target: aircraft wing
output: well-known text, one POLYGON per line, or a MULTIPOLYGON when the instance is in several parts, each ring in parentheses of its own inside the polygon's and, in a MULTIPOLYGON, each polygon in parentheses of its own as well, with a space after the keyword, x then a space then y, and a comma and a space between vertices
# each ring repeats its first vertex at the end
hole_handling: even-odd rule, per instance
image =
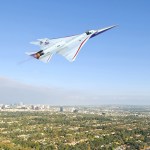
POLYGON ((59 54, 63 56, 68 60, 71 62, 73 62, 76 58, 79 52, 82 47, 87 41, 90 37, 89 35, 87 38, 87 36, 79 40, 73 42, 69 44, 64 48, 57 52, 59 54))
POLYGON ((56 38, 52 39, 45 38, 43 39, 37 39, 37 41, 29 42, 32 44, 36 45, 40 47, 40 49, 45 49, 54 45, 58 43, 63 41, 66 42, 67 42, 78 36, 79 35, 72 35, 74 36, 70 36, 61 38, 57 38, 55 39, 56 38))

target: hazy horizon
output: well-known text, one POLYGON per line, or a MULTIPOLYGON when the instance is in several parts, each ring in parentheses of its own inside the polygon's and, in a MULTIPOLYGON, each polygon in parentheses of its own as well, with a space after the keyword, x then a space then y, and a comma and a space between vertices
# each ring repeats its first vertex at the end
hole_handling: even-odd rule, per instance
POLYGON ((107 94, 103 92, 99 92, 99 94, 87 91, 83 89, 69 89, 61 87, 50 87, 34 85, 22 83, 11 79, 5 78, 0 78, 0 83, 1 99, 0 103, 7 104, 17 103, 22 102, 28 104, 39 104, 60 105, 107 105, 111 104, 118 105, 149 105, 149 97, 147 92, 147 96, 144 95, 144 96, 137 94, 131 93, 126 95, 114 93, 115 92, 107 94), (131 99, 131 101, 126 103, 126 99, 131 99), (145 100, 143 98, 145 96, 145 100))

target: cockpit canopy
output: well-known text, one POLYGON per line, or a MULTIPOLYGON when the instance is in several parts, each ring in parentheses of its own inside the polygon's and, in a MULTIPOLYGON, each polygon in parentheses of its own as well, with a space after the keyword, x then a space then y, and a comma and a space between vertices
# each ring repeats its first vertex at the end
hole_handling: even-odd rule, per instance
POLYGON ((88 35, 92 34, 93 32, 94 34, 94 30, 91 30, 84 32, 88 35))

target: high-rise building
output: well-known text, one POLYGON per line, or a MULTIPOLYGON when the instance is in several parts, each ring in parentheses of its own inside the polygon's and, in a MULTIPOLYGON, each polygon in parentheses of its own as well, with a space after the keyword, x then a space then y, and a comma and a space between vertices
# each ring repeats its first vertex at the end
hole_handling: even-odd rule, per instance
POLYGON ((63 107, 61 105, 60 110, 60 112, 63 112, 63 107))

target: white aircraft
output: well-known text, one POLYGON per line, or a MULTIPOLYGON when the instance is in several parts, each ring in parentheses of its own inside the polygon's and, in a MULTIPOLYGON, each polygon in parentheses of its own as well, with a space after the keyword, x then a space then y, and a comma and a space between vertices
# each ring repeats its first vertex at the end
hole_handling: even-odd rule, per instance
POLYGON ((41 61, 46 63, 49 62, 53 54, 59 54, 63 56, 68 60, 71 62, 73 62, 76 58, 79 52, 82 47, 89 39, 94 37, 106 31, 115 27, 117 25, 113 26, 112 26, 105 28, 97 30, 92 30, 85 32, 81 34, 76 35, 62 38, 52 39, 45 38, 43 39, 39 39, 35 42, 31 42, 31 44, 37 45, 42 49, 37 52, 27 52, 26 54, 35 58, 41 61))

